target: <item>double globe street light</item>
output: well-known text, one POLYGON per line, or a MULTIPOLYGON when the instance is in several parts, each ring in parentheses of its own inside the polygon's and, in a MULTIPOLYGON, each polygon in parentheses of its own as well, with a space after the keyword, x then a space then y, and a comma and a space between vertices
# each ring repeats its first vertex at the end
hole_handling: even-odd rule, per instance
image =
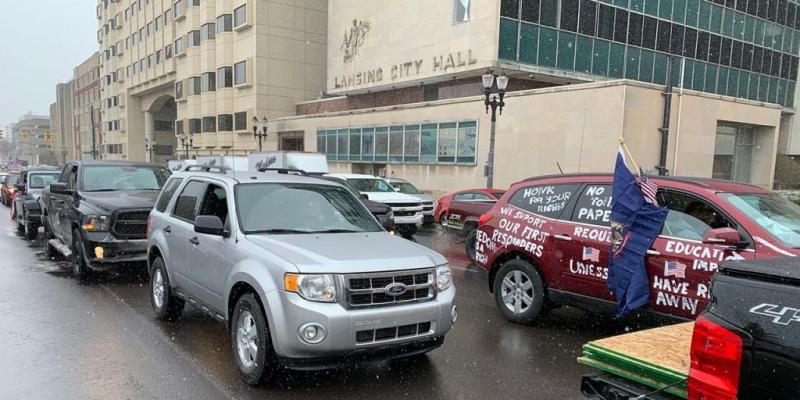
POLYGON ((254 116, 252 121, 253 123, 253 132, 254 138, 258 138, 258 151, 261 152, 262 150, 262 140, 268 136, 267 131, 268 120, 267 120, 266 115, 261 123, 256 115, 254 116))
POLYGON ((496 121, 499 108, 499 114, 502 115, 502 110, 505 105, 504 98, 509 78, 504 75, 495 76, 492 72, 488 72, 482 76, 482 84, 484 89, 486 114, 491 107, 491 127, 489 153, 485 170, 486 182, 487 188, 493 188, 494 163, 495 155, 495 147, 496 121), (492 95, 492 88, 496 82, 497 94, 492 95))

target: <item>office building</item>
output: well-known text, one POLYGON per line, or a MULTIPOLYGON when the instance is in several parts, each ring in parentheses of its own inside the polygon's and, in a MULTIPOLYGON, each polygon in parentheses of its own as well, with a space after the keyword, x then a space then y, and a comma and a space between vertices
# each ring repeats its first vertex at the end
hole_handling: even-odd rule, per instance
POLYGON ((69 160, 75 160, 78 152, 77 147, 77 141, 74 133, 73 114, 73 96, 74 81, 56 84, 56 102, 50 107, 51 132, 55 138, 45 137, 46 141, 50 141, 59 163, 63 163, 69 160))
POLYGON ((89 57, 73 70, 73 99, 72 103, 73 111, 73 128, 76 145, 74 159, 92 159, 93 148, 100 157, 100 124, 99 117, 101 93, 99 53, 96 52, 89 57), (91 128, 94 121, 94 130, 91 128), (94 137, 94 146, 92 141, 94 137))

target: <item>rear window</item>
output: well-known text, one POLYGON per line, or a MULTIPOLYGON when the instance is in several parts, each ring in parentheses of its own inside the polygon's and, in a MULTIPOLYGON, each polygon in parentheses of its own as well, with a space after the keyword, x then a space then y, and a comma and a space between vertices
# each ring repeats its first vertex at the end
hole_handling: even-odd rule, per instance
POLYGON ((588 224, 609 226, 610 222, 612 195, 611 185, 600 185, 592 184, 586 186, 577 200, 575 208, 572 215, 572 221, 588 224))
POLYGON ((569 202, 574 196, 581 184, 562 184, 560 185, 539 185, 524 187, 517 190, 509 200, 509 204, 530 212, 549 218, 559 218, 562 212, 569 202))
POLYGON ((156 207, 157 211, 161 212, 165 211, 170 201, 183 179, 181 178, 173 178, 168 181, 163 190, 157 202, 156 207))

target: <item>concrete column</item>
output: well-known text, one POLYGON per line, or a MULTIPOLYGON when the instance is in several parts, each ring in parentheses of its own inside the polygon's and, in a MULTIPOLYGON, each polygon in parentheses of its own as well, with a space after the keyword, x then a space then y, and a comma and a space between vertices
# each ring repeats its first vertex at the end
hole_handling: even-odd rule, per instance
POLYGON ((148 151, 155 143, 155 128, 154 121, 155 121, 153 113, 150 111, 144 111, 144 117, 145 147, 145 157, 144 157, 147 162, 154 162, 151 158, 152 151, 148 151))

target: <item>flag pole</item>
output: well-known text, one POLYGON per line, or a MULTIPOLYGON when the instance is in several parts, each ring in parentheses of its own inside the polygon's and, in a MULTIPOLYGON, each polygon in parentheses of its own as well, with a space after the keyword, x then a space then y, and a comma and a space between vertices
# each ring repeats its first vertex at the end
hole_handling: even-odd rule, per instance
POLYGON ((632 163, 638 177, 641 178, 641 170, 635 160, 633 156, 627 146, 623 137, 619 137, 618 139, 619 143, 622 147, 630 161, 632 163))

